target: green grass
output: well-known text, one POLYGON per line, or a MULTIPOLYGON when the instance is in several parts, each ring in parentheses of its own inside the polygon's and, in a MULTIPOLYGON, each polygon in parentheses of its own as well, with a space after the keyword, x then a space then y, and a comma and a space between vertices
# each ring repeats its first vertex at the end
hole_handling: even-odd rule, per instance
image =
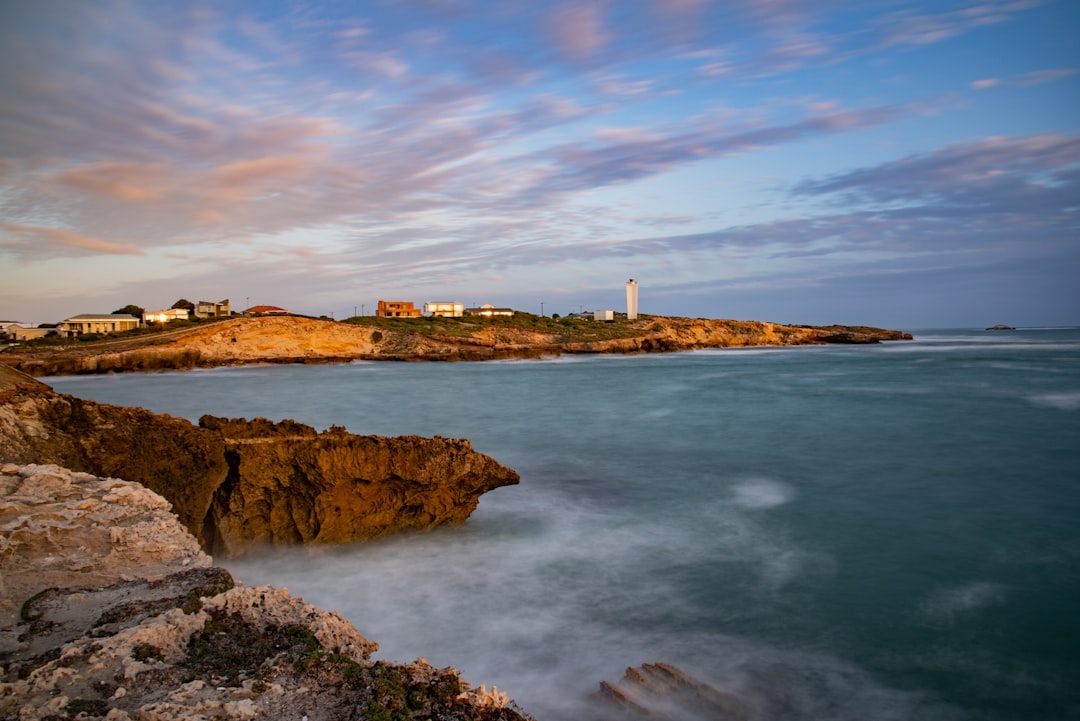
POLYGON ((487 328, 506 329, 549 333, 553 334, 552 342, 584 342, 613 339, 641 335, 641 321, 630 322, 624 317, 608 322, 580 319, 554 318, 519 312, 513 316, 445 318, 441 317, 389 318, 373 316, 354 316, 341 321, 348 324, 422 335, 436 335, 456 337, 469 337, 487 328))

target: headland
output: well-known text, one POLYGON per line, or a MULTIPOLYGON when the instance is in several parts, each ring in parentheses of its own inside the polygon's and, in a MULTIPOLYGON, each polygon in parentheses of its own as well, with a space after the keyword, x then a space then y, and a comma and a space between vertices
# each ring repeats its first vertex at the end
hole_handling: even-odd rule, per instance
POLYGON ((911 339, 910 333, 863 326, 801 326, 765 322, 650 316, 608 322, 560 319, 519 313, 511 319, 411 318, 407 319, 362 317, 343 322, 294 316, 236 318, 189 329, 88 343, 74 342, 58 345, 24 345, 0 353, 0 362, 34 376, 68 375, 134 371, 173 370, 264 363, 318 363, 366 360, 429 361, 466 361, 553 357, 566 354, 619 354, 686 351, 694 349, 835 344, 861 344, 911 339))

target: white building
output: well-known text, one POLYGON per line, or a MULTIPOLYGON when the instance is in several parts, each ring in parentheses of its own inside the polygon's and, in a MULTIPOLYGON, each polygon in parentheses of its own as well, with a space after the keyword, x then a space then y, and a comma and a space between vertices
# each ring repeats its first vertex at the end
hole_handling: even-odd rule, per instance
POLYGON ((614 321, 614 310, 597 310, 593 312, 593 321, 614 321))
POLYGON ((627 314, 628 320, 635 320, 638 316, 638 284, 636 280, 632 278, 625 284, 626 292, 627 314))
POLYGON ((59 324, 58 330, 61 335, 72 337, 88 333, 108 333, 132 330, 140 326, 139 318, 125 314, 82 314, 68 318, 59 324))
POLYGON ((511 308, 500 307, 496 307, 492 304, 483 304, 477 307, 465 309, 465 314, 471 316, 478 316, 490 318, 497 316, 509 317, 514 315, 515 311, 511 308))
POLYGON ((204 301, 200 300, 195 306, 194 314, 196 318, 230 317, 231 313, 229 299, 225 299, 217 302, 204 301))
POLYGON ((464 304, 452 302, 426 302, 423 308, 424 312, 433 316, 444 317, 462 317, 464 314, 464 304))
POLYGON ((188 320, 189 316, 187 309, 183 308, 171 308, 162 310, 148 311, 144 312, 142 317, 143 323, 154 323, 165 324, 173 320, 188 320))

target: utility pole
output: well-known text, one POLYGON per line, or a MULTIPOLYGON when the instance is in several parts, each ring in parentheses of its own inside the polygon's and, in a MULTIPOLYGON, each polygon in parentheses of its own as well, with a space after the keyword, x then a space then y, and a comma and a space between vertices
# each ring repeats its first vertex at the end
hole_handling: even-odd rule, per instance
POLYGON ((357 314, 357 306, 354 305, 354 311, 353 316, 355 317, 357 314))
POLYGON ((543 318, 544 314, 544 302, 542 302, 540 303, 541 307, 541 315, 543 318))

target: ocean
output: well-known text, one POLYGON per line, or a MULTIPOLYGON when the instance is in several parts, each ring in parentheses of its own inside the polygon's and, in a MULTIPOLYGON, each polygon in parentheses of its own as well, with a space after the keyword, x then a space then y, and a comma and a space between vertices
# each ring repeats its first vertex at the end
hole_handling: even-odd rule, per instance
POLYGON ((98 401, 146 408, 197 421, 201 415, 298 420, 322 430, 336 424, 360 434, 460 437, 522 474, 521 484, 486 493, 468 524, 336 548, 279 548, 221 562, 247 585, 271 584, 344 616, 381 646, 377 658, 457 667, 470 682, 497 686, 540 721, 594 719, 599 681, 616 682, 628 667, 663 661, 744 700, 754 720, 1006 720, 1080 719, 1080 329, 1055 329, 915 331, 915 340, 877 345, 745 349, 477 363, 362 362, 336 365, 292 365, 45 379, 59 391, 98 401))

